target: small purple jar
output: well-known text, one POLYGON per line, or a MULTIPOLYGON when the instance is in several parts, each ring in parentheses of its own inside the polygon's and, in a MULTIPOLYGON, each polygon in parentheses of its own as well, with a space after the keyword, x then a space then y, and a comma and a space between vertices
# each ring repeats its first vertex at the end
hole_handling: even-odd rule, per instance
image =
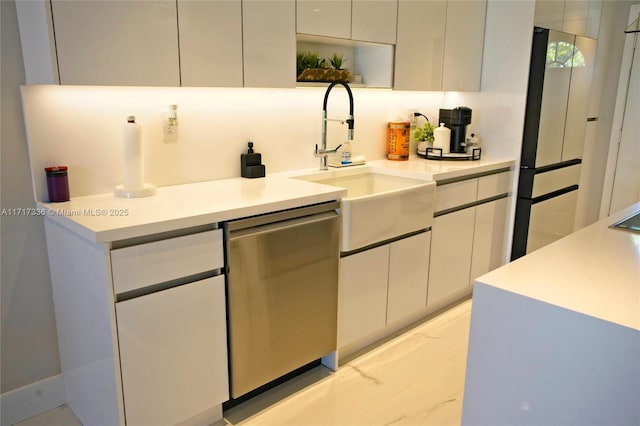
POLYGON ((45 168, 47 180, 49 202, 62 202, 70 200, 67 170, 67 166, 54 166, 45 168))

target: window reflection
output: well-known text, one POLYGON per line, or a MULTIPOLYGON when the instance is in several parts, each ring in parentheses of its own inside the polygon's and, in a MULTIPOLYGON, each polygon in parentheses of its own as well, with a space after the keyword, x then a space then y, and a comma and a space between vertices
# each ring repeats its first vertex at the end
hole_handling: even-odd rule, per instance
POLYGON ((582 67, 586 66, 584 55, 576 46, 570 43, 562 41, 557 42, 550 42, 547 47, 546 64, 548 68, 578 67, 582 67))

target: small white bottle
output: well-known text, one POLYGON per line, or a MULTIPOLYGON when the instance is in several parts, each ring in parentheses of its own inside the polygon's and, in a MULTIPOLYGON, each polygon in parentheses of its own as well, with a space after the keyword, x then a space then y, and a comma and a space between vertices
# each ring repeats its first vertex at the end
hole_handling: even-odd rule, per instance
MULTIPOLYGON (((450 151, 450 143, 451 131, 449 128, 445 127, 444 123, 440 123, 440 127, 435 128, 433 132, 434 136, 433 149, 441 149, 443 154, 448 154, 450 151)), ((440 150, 436 150, 436 151, 432 153, 436 155, 440 154, 440 150)))
POLYGON ((352 156, 351 145, 349 140, 346 140, 342 145, 340 149, 340 164, 343 165, 348 165, 352 163, 352 156))

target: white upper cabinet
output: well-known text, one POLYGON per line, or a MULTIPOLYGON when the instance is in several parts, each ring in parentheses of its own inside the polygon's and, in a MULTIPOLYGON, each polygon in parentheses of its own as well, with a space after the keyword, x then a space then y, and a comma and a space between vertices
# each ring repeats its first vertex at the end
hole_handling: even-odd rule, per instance
POLYGON ((429 2, 423 1, 400 0, 398 8, 398 21, 395 65, 394 88, 398 90, 411 90, 440 91, 442 86, 442 65, 444 50, 445 22, 447 11, 447 0, 429 2), (425 16, 429 16, 429 24, 425 25, 425 16))
POLYGON ((442 77, 442 91, 480 91, 486 12, 486 1, 470 0, 448 0, 444 48, 444 53, 442 77))
POLYGON ((295 87, 296 77, 296 5, 295 0, 242 0, 243 20, 243 48, 244 70, 244 87, 295 87))
POLYGON ((199 1, 185 0, 178 0, 178 22, 179 30, 181 82, 183 86, 198 86, 241 87, 243 83, 242 31, 242 17, 241 2, 236 0, 199 1))
POLYGON ((168 86, 180 86, 180 77, 178 51, 178 36, 176 2, 171 0, 137 1, 74 1, 52 0, 51 7, 55 31, 55 43, 57 50, 60 84, 168 86))
POLYGON ((296 33, 303 34, 348 39, 360 41, 389 44, 395 44, 396 36, 398 0, 297 0, 297 10, 296 33))
POLYGON ((597 39, 599 28, 601 15, 603 4, 603 0, 537 0, 535 6, 534 25, 544 28, 556 30, 597 39))
POLYGON ((395 67, 394 88, 398 90, 457 91, 479 91, 481 74, 487 1, 463 0, 422 1, 400 0, 398 10, 398 22, 395 67))
POLYGON ((297 0, 297 10, 296 31, 297 33, 349 39, 351 36, 351 0, 297 0))
POLYGON ((351 38, 355 40, 382 43, 387 44, 396 44, 396 39, 398 0, 353 0, 351 11, 351 38))

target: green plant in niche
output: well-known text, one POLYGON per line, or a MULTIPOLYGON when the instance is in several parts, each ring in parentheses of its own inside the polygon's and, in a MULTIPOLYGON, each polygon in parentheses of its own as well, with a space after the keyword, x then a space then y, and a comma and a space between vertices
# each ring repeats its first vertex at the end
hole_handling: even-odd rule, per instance
POLYGON ((320 58, 318 54, 314 52, 300 52, 296 54, 297 64, 297 68, 298 74, 305 69, 310 68, 325 68, 325 59, 320 58))
POLYGON ((346 62, 346 58, 345 60, 342 54, 340 54, 334 53, 329 59, 329 63, 330 63, 332 67, 338 70, 342 69, 345 62, 346 62))
POLYGON ((433 142, 434 139, 433 131, 436 127, 429 122, 427 122, 422 126, 417 127, 414 131, 414 136, 415 140, 420 141, 433 142))

